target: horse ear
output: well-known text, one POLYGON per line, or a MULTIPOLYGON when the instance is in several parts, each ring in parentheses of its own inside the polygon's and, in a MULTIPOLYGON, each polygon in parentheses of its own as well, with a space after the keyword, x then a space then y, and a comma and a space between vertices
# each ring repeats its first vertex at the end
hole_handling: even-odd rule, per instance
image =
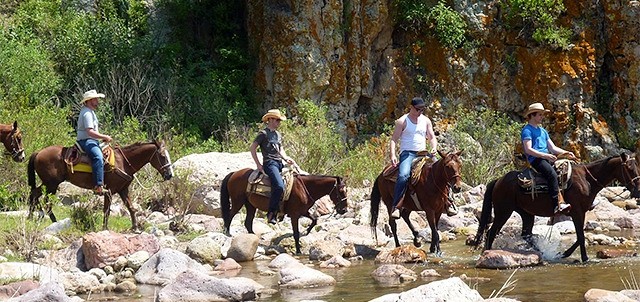
POLYGON ((623 152, 620 156, 623 162, 626 162, 628 159, 629 158, 627 154, 623 152))
POLYGON ((459 156, 462 154, 463 150, 458 150, 460 151, 456 152, 456 155, 459 156))
POLYGON ((13 130, 17 130, 18 129, 18 125, 17 121, 14 121, 13 126, 13 130))
POLYGON ((437 150, 437 152, 440 156, 441 158, 445 158, 447 154, 444 154, 441 150, 437 150))

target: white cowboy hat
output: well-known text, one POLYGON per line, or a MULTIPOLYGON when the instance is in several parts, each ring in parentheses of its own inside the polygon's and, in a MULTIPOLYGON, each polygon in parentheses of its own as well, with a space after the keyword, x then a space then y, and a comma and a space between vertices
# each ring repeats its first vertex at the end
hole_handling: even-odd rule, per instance
POLYGON ((95 98, 104 98, 105 96, 105 95, 101 93, 97 93, 97 91, 95 90, 88 90, 90 91, 86 91, 83 95, 82 101, 79 103, 83 103, 87 101, 88 100, 95 98))
POLYGON ((279 111, 281 110, 275 109, 271 109, 264 115, 263 116, 261 120, 264 122, 266 122, 271 118, 277 119, 282 121, 286 120, 286 116, 279 111))
POLYGON ((526 117, 530 116, 528 115, 535 112, 543 112, 547 113, 552 112, 549 110, 544 108, 544 106, 540 103, 534 103, 530 105, 529 105, 524 115, 526 117))

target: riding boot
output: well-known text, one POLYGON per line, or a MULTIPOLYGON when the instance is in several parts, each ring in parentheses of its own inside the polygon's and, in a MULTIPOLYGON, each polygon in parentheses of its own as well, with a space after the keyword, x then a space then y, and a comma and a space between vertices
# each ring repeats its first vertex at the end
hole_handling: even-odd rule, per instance
POLYGON ((561 192, 558 193, 557 205, 554 210, 554 214, 565 213, 569 212, 571 209, 571 205, 566 203, 561 192))

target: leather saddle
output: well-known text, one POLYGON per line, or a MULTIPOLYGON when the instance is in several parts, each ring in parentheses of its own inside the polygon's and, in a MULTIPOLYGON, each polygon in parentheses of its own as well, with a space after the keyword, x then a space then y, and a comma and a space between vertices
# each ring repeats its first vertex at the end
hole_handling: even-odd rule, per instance
MULTIPOLYGON (((80 172, 92 173, 91 160, 89 157, 76 142, 73 146, 67 148, 65 154, 63 154, 63 158, 66 164, 68 169, 71 173, 80 172)), ((103 145, 102 150, 105 166, 105 172, 111 171, 115 166, 115 153, 113 149, 110 145, 103 145)))
MULTIPOLYGON (((268 176, 264 173, 262 173, 258 170, 253 170, 248 179, 248 185, 247 183, 246 193, 250 194, 254 194, 266 197, 270 197, 271 193, 271 182, 268 176)), ((288 201, 293 187, 294 179, 297 174, 294 170, 290 169, 284 168, 281 174, 283 178, 284 184, 284 190, 283 197, 280 203, 279 207, 282 211, 285 201, 288 201)))
MULTIPOLYGON (((426 165, 429 170, 433 164, 436 160, 435 157, 430 157, 428 151, 424 151, 419 151, 416 158, 412 161, 410 184, 415 185, 420 178, 421 173, 424 166, 426 165)), ((399 165, 394 166, 389 164, 382 172, 384 178, 390 181, 396 183, 398 175, 399 165)))
MULTIPOLYGON (((528 194, 544 193, 548 193, 548 184, 546 179, 541 174, 531 167, 527 167, 518 173, 518 183, 521 189, 528 194)), ((568 188, 570 184, 569 180, 572 173, 572 169, 571 165, 576 162, 566 159, 561 159, 554 162, 554 167, 558 175, 559 189, 564 190, 568 188)))

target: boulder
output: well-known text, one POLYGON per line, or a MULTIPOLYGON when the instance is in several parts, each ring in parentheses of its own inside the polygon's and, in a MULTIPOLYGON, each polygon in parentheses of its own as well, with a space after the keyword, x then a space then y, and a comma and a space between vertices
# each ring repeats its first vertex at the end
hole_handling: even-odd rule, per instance
POLYGON ((232 239, 230 248, 227 252, 227 257, 233 259, 238 262, 252 261, 257 250, 260 239, 257 235, 253 234, 239 234, 232 239))
POLYGON ((205 272, 206 270, 201 264, 182 253, 168 248, 164 248, 147 260, 140 268, 135 275, 135 280, 140 283, 158 285, 163 285, 169 282, 183 272, 189 269, 205 272))
POLYGON ((113 265, 120 256, 127 256, 141 250, 147 251, 151 255, 156 253, 160 248, 160 244, 158 240, 155 236, 148 234, 121 234, 110 231, 102 231, 96 233, 92 232, 83 236, 82 249, 84 256, 85 263, 87 270, 95 267, 102 268, 108 265, 113 265))
POLYGON ((540 254, 533 252, 516 252, 500 250, 485 250, 476 263, 476 268, 496 268, 501 269, 521 267, 534 266, 540 265, 542 261, 540 254))
POLYGON ((264 287, 251 279, 241 277, 225 279, 216 278, 199 271, 187 270, 179 275, 171 282, 159 291, 156 297, 156 301, 160 302, 179 301, 185 302, 218 301, 253 301, 258 299, 257 292, 264 287))

